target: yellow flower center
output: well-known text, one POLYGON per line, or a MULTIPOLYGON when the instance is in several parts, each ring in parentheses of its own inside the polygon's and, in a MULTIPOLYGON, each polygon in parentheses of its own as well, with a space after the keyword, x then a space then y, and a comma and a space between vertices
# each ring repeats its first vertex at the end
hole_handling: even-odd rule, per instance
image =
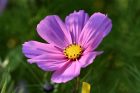
POLYGON ((73 44, 69 45, 69 46, 65 48, 64 53, 64 54, 67 58, 71 60, 75 60, 79 58, 81 56, 82 52, 82 47, 80 45, 74 44, 73 44))

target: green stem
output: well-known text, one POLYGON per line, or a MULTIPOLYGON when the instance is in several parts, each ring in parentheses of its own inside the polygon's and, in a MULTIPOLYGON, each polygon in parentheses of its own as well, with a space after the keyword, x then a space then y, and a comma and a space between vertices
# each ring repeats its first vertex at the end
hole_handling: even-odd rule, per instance
POLYGON ((76 85, 74 89, 74 92, 72 93, 78 93, 79 88, 80 78, 78 76, 75 80, 75 85, 76 85))

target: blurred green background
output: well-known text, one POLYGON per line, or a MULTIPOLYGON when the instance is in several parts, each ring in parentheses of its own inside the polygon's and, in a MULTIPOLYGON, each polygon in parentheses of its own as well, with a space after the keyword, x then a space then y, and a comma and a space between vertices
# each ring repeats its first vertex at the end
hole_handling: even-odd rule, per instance
POLYGON ((45 84, 51 84, 50 79, 52 73, 48 72, 45 72, 39 69, 35 64, 32 65, 26 62, 27 58, 23 56, 21 49, 24 42, 30 40, 35 40, 39 41, 44 42, 39 36, 36 31, 36 27, 40 20, 42 20, 45 16, 49 15, 53 15, 55 14, 60 16, 63 20, 67 15, 75 10, 79 10, 83 9, 90 15, 95 12, 99 12, 106 13, 112 19, 113 25, 112 31, 103 41, 100 46, 95 50, 104 50, 103 54, 97 57, 94 63, 86 68, 81 70, 80 79, 79 93, 81 93, 81 82, 85 81, 91 84, 91 93, 140 93, 140 0, 66 0, 9 0, 4 11, 0 15, 0 89, 1 93, 73 93, 74 88, 76 87, 75 80, 73 80, 65 84, 52 84, 54 86, 54 90, 50 92, 45 92, 43 88, 45 84))

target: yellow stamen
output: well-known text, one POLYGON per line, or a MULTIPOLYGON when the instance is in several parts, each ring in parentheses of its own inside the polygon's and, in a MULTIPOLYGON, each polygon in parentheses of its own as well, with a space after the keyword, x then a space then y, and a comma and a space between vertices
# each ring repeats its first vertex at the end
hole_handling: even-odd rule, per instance
POLYGON ((80 57, 82 53, 82 49, 80 45, 74 44, 73 44, 69 45, 69 46, 65 48, 64 53, 64 54, 67 58, 71 60, 75 60, 79 58, 80 57))

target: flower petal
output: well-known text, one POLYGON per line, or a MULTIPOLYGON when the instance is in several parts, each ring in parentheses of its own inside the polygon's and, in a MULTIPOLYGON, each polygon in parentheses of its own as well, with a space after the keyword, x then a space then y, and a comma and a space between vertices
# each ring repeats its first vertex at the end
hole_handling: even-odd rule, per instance
POLYGON ((36 64, 43 70, 46 71, 54 71, 59 69, 65 65, 67 61, 62 60, 58 60, 56 61, 52 61, 40 62, 36 64))
POLYGON ((80 67, 81 69, 79 62, 75 61, 77 62, 67 62, 67 64, 66 64, 61 68, 55 71, 52 76, 51 80, 56 83, 65 83, 70 80, 72 80, 72 79, 80 74, 80 67))
POLYGON ((47 53, 43 54, 39 56, 34 57, 30 59, 27 60, 31 63, 40 63, 47 62, 52 61, 50 62, 55 61, 66 61, 66 59, 64 55, 63 54, 51 53, 47 53))
POLYGON ((91 64, 94 60, 96 57, 97 56, 101 54, 102 54, 102 50, 101 52, 90 52, 84 53, 82 57, 78 60, 81 65, 82 68, 84 68, 91 64))
POLYGON ((45 53, 62 53, 61 50, 60 50, 57 48, 53 46, 55 45, 47 44, 35 41, 27 41, 29 42, 25 42, 23 45, 22 50, 26 57, 31 58, 41 55, 45 53))
POLYGON ((45 40, 54 45, 58 47, 63 48, 72 43, 71 37, 69 31, 67 30, 65 25, 58 16, 54 15, 50 16, 48 16, 45 18, 38 24, 37 29, 38 34, 45 40))
POLYGON ((73 43, 77 43, 79 36, 84 26, 89 18, 88 14, 86 13, 82 10, 78 11, 80 12, 75 12, 70 14, 70 15, 66 17, 65 22, 67 27, 71 34, 73 43))
POLYGON ((46 44, 35 41, 28 41, 30 42, 25 42, 27 43, 23 44, 23 52, 25 55, 25 56, 29 58, 28 61, 30 63, 35 63, 42 69, 46 71, 53 71, 58 69, 63 66, 66 62, 67 60, 63 54, 63 52, 57 48, 50 44, 46 44))
POLYGON ((89 19, 87 23, 84 27, 81 33, 79 40, 80 44, 85 48, 90 47, 92 47, 92 50, 96 49, 104 37, 110 32, 112 27, 112 23, 110 19, 105 15, 101 13, 94 13, 89 19))
POLYGON ((67 60, 64 55, 60 54, 51 53, 53 54, 49 53, 48 54, 44 54, 36 57, 28 60, 30 63, 35 63, 42 69, 46 71, 52 71, 56 70, 60 68, 64 65, 66 64, 67 60))

